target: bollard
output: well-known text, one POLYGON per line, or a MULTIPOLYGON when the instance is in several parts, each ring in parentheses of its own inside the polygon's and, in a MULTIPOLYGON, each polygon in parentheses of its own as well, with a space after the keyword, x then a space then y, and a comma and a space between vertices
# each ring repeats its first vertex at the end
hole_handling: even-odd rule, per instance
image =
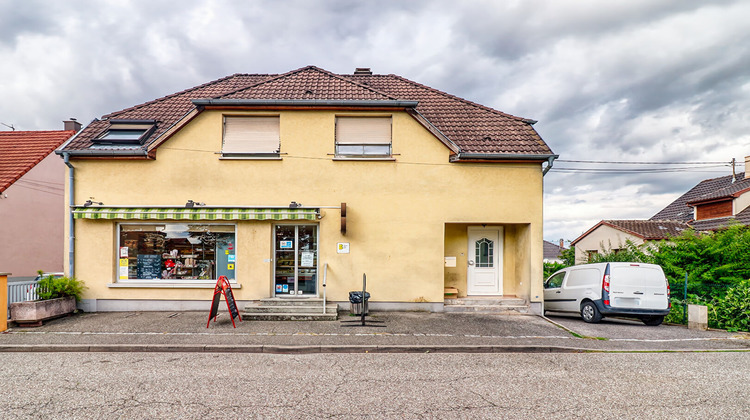
POLYGON ((0 332, 7 330, 7 319, 8 297, 8 293, 7 278, 11 273, 4 273, 0 272, 0 305, 5 308, 6 315, 0 316, 0 332))
POLYGON ((694 305, 690 304, 688 307, 688 329, 694 329, 705 330, 708 328, 707 317, 707 306, 703 305, 694 305))

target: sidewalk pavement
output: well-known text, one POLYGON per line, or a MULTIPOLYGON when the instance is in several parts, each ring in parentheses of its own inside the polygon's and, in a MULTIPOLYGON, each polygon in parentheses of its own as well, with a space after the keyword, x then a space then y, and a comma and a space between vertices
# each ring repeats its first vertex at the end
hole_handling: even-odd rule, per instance
POLYGON ((750 351, 750 335, 716 330, 703 331, 689 330, 683 326, 667 325, 648 327, 639 322, 607 318, 598 324, 587 324, 575 317, 542 317, 531 315, 505 315, 405 312, 373 312, 366 320, 381 321, 382 327, 362 326, 355 322, 361 319, 340 311, 338 321, 236 321, 235 329, 225 311, 206 328, 208 316, 207 312, 114 312, 82 313, 45 322, 44 326, 33 328, 12 327, 0 335, 0 352, 233 352, 256 353, 312 353, 443 352, 501 353, 506 352, 621 352, 667 351, 680 352, 703 351, 750 351))

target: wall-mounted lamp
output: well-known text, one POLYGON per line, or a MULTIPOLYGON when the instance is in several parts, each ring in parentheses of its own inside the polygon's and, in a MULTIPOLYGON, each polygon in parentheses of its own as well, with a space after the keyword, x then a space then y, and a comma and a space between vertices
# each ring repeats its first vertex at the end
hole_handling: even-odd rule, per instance
POLYGON ((289 204, 289 208, 297 208, 302 207, 302 204, 295 202, 297 201, 293 201, 289 204))
POLYGON ((89 207, 93 205, 94 204, 100 205, 100 206, 104 204, 102 202, 98 202, 90 200, 88 200, 84 203, 83 207, 89 207))
POLYGON ((205 203, 200 202, 196 202, 192 200, 188 200, 186 204, 185 205, 186 208, 192 208, 198 206, 205 206, 205 203))

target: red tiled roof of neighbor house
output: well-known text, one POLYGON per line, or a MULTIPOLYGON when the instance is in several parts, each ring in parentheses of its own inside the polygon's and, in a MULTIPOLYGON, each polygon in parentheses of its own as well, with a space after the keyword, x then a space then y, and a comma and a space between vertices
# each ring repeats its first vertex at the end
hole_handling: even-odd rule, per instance
MULTIPOLYGON (((309 66, 279 75, 260 75, 236 74, 133 107, 109 114, 87 126, 63 151, 74 152, 90 149, 93 144, 92 140, 101 134, 110 124, 108 120, 156 120, 155 128, 143 145, 143 151, 160 145, 160 137, 197 107, 192 100, 222 100, 226 101, 271 100, 304 101, 308 100, 327 101, 383 101, 384 105, 394 101, 417 101, 416 112, 426 119, 429 125, 455 145, 459 153, 469 154, 513 156, 543 160, 554 155, 532 126, 533 121, 503 113, 395 75, 376 75, 368 74, 338 75, 313 66, 309 66)), ((109 151, 118 149, 112 146, 109 151)))
POLYGON ((574 245, 582 239, 600 226, 605 225, 633 235, 639 237, 644 240, 659 240, 666 239, 673 236, 677 236, 683 231, 690 227, 686 222, 674 220, 603 220, 570 243, 574 245))
MULTIPOLYGON (((720 178, 707 179, 702 181, 652 217, 648 220, 679 220, 689 222, 693 220, 694 212, 693 207, 687 204, 691 203, 703 201, 706 197, 713 196, 716 192, 725 190, 732 187, 732 176, 718 177, 720 178)), ((739 173, 736 177, 738 183, 744 184, 747 180, 744 179, 745 173, 739 173)))
POLYGON ((19 179, 72 136, 76 131, 56 130, 58 131, 0 131, 0 192, 4 191, 19 179))

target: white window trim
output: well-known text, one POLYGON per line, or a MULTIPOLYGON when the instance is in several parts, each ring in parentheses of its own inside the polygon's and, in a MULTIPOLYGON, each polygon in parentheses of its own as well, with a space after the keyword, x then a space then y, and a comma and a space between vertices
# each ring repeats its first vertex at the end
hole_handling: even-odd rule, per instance
MULTIPOLYGON (((119 279, 119 254, 121 225, 162 225, 170 223, 179 224, 184 224, 191 221, 176 221, 164 220, 157 222, 151 222, 147 221, 139 222, 117 222, 115 227, 116 231, 116 238, 114 246, 114 260, 115 266, 114 277, 114 281, 107 284, 107 288, 178 288, 207 289, 214 288, 219 279, 195 279, 191 280, 171 279, 119 279)), ((205 225, 234 226, 235 244, 237 243, 237 223, 224 223, 213 221, 198 221, 205 225)), ((236 278, 228 280, 233 288, 242 288, 236 278)))

